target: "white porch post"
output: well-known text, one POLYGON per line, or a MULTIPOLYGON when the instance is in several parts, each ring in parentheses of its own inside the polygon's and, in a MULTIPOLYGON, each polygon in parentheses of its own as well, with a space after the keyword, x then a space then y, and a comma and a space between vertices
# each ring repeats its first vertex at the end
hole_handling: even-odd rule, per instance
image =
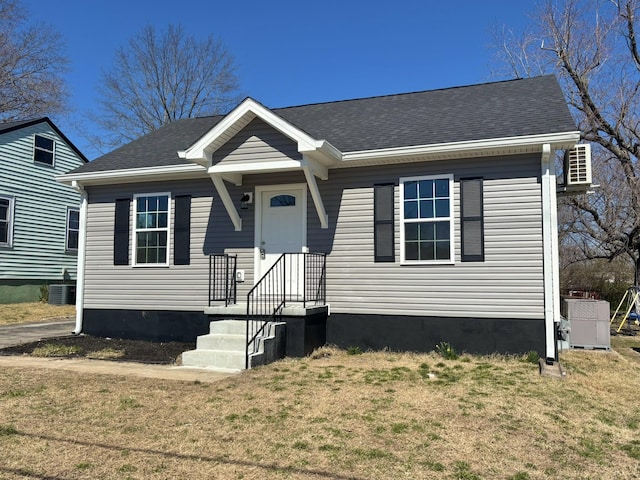
POLYGON ((73 333, 77 335, 82 334, 83 322, 84 294, 85 272, 86 240, 87 217, 88 207, 88 195, 84 188, 76 181, 72 181, 72 187, 81 193, 81 203, 79 215, 79 233, 77 259, 76 282, 76 325, 73 333))
POLYGON ((557 206, 555 164, 550 144, 544 144, 541 159, 542 218, 543 228, 543 271, 545 332, 546 358, 556 359, 556 347, 555 332, 557 324, 560 320, 559 257, 557 217, 557 206))

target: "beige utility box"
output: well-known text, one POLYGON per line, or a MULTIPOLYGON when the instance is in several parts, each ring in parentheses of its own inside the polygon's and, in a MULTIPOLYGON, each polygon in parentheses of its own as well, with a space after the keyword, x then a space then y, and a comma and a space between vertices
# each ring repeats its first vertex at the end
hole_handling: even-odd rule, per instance
POLYGON ((570 328, 569 337, 569 345, 573 348, 598 349, 610 350, 610 344, 609 303, 605 301, 567 297, 563 298, 561 312, 564 317, 569 321, 570 328))

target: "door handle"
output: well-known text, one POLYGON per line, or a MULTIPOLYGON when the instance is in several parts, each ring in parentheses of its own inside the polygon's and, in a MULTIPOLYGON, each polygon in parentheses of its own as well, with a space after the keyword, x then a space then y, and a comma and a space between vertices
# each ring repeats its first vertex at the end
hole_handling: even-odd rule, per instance
POLYGON ((259 249, 260 255, 261 260, 264 260, 266 256, 266 252, 264 248, 261 248, 259 249))

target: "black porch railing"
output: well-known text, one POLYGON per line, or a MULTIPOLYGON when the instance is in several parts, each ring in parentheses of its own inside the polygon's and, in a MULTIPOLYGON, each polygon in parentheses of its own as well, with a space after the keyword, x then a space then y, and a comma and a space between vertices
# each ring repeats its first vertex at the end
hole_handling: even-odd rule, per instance
POLYGON ((214 302, 220 302, 224 301, 224 305, 227 306, 236 303, 236 290, 237 286, 236 281, 237 255, 215 254, 209 256, 209 307, 214 302))
POLYGON ((324 305, 326 301, 326 255, 315 253, 284 253, 278 259, 249 292, 247 298, 246 360, 245 368, 249 369, 249 360, 251 355, 257 352, 259 348, 258 339, 263 333, 269 322, 281 320, 283 310, 287 303, 301 303, 304 308, 311 305, 324 305))

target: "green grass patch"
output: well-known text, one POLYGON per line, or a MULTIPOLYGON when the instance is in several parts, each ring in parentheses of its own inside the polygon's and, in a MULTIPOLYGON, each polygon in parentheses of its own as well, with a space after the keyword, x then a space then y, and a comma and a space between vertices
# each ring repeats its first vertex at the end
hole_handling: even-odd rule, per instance
POLYGON ((0 425, 0 437, 4 436, 8 436, 17 435, 18 433, 17 429, 12 425, 0 425))
POLYGON ((85 356, 91 359, 106 360, 117 359, 124 357, 126 352, 123 350, 119 350, 112 348, 106 348, 98 351, 90 352, 85 356))
POLYGON ((621 449, 626 452, 629 457, 634 459, 640 461, 640 440, 635 440, 627 444, 621 445, 621 449))
POLYGON ((42 346, 34 349, 31 354, 37 357, 62 357, 77 356, 83 353, 83 348, 76 346, 67 346, 59 344, 46 344, 42 346))
POLYGON ((134 398, 132 397, 123 397, 121 398, 120 399, 120 408, 125 410, 128 409, 139 408, 143 406, 134 398))
POLYGON ((462 461, 456 461, 454 466, 455 468, 456 480, 481 480, 481 477, 472 471, 469 463, 462 461))

